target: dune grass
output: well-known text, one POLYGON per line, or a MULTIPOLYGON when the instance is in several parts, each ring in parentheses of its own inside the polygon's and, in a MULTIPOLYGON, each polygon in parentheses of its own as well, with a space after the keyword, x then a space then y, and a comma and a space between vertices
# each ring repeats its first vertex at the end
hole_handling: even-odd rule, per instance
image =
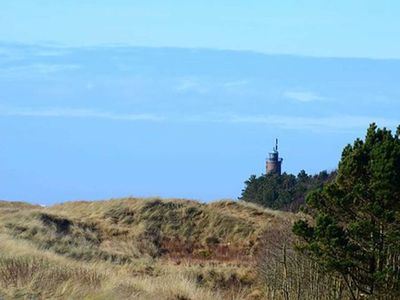
POLYGON ((45 208, 24 203, 0 202, 0 296, 6 299, 151 299, 248 299, 253 298, 255 286, 254 257, 262 231, 279 213, 254 206, 231 201, 221 201, 208 204, 185 200, 136 199, 128 198, 94 202, 70 202, 45 208))

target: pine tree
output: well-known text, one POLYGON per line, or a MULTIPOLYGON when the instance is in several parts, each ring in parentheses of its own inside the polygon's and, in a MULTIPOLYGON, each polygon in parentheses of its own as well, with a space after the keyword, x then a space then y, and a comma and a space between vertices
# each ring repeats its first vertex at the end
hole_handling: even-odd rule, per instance
POLYGON ((365 141, 358 139, 353 144, 346 147, 343 152, 336 179, 321 190, 313 192, 307 197, 306 212, 311 216, 312 220, 302 220, 295 223, 292 231, 304 241, 298 247, 318 262, 324 270, 340 274, 346 282, 355 300, 361 294, 383 299, 396 299, 400 294, 400 125, 395 135, 387 128, 379 129, 372 123, 367 132, 365 141))

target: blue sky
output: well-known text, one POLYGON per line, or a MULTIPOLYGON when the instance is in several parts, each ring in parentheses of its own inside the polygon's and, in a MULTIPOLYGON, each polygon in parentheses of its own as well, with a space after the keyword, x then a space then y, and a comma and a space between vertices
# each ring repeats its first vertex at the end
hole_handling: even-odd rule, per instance
POLYGON ((399 58, 400 43, 397 37, 400 25, 398 14, 400 7, 399 1, 350 0, 322 1, 318 0, 248 1, 230 0, 181 1, 89 0, 21 0, 17 1, 5 0, 0 3, 0 36, 2 40, 36 43, 56 43, 79 46, 85 45, 116 44, 147 46, 198 47, 257 51, 267 53, 284 53, 319 56, 399 58))
POLYGON ((343 146, 364 135, 370 121, 393 129, 399 124, 400 98, 400 41, 396 37, 400 24, 395 15, 400 5, 393 1, 330 1, 323 4, 319 1, 252 1, 248 3, 241 1, 203 1, 196 4, 185 1, 41 1, 3 1, 0 5, 0 134, 2 142, 0 149, 0 199, 23 200, 45 204, 77 199, 101 199, 132 195, 194 198, 206 201, 221 198, 237 198, 245 180, 252 174, 264 173, 265 158, 276 137, 280 138, 285 172, 296 173, 303 169, 311 173, 336 168, 343 146))

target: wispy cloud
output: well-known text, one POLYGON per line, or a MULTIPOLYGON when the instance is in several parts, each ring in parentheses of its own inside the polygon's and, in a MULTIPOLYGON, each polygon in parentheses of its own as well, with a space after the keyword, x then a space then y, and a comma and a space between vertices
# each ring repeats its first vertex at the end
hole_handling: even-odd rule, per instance
POLYGON ((320 117, 310 117, 281 115, 254 115, 232 114, 217 114, 196 115, 186 116, 181 120, 188 122, 220 123, 245 124, 267 126, 274 128, 293 130, 309 130, 321 132, 322 131, 338 131, 363 129, 367 128, 369 124, 374 122, 381 126, 391 128, 395 128, 400 125, 400 119, 391 119, 371 116, 343 115, 339 115, 320 117))
POLYGON ((362 116, 340 115, 321 117, 311 117, 268 115, 265 116, 261 115, 254 116, 254 115, 247 116, 243 115, 229 115, 227 116, 221 116, 220 121, 223 122, 240 123, 263 124, 280 128, 287 129, 310 130, 343 130, 365 128, 371 123, 374 122, 381 126, 390 127, 397 127, 400 123, 400 119, 397 120, 370 116, 362 116))
POLYGON ((204 83, 200 82, 201 81, 197 79, 185 78, 187 79, 182 79, 175 88, 175 90, 181 93, 192 92, 203 94, 207 93, 209 89, 204 83))
POLYGON ((32 52, 32 55, 40 57, 57 57, 64 56, 70 53, 71 52, 65 49, 49 48, 51 49, 36 49, 36 50, 32 52))
POLYGON ((23 60, 30 59, 32 60, 39 59, 51 58, 64 56, 70 53, 71 49, 69 48, 52 45, 35 45, 17 44, 0 42, 0 57, 2 61, 10 62, 23 60))
POLYGON ((124 121, 167 122, 198 123, 252 124, 255 125, 270 126, 276 128, 294 130, 334 131, 361 129, 368 127, 370 123, 374 122, 381 126, 392 128, 399 126, 400 119, 391 119, 371 116, 349 115, 339 115, 320 117, 312 117, 281 115, 254 115, 209 113, 188 115, 166 114, 162 115, 147 113, 124 113, 83 109, 51 109, 16 108, 12 109, 0 109, 0 116, 27 117, 58 118, 70 118, 93 119, 124 121))
POLYGON ((313 92, 307 91, 287 91, 283 93, 283 95, 286 99, 287 98, 297 101, 302 102, 312 102, 317 101, 325 99, 324 98, 313 92))
POLYGON ((239 88, 247 85, 249 81, 244 79, 243 80, 229 81, 223 83, 222 85, 223 87, 228 89, 233 88, 239 88))
POLYGON ((37 109, 25 108, 23 109, 16 109, 0 110, 0 115, 4 116, 25 117, 34 117, 69 118, 96 119, 112 120, 127 121, 150 121, 155 122, 162 121, 165 119, 162 117, 154 114, 138 113, 139 114, 131 113, 126 113, 104 112, 92 110, 80 109, 37 109))
POLYGON ((59 72, 79 70, 81 66, 74 64, 60 64, 38 63, 26 65, 21 65, 5 68, 0 69, 0 76, 5 77, 13 77, 26 76, 30 76, 38 74, 46 75, 55 73, 59 72))
POLYGON ((233 80, 229 81, 213 80, 207 80, 200 78, 186 78, 179 80, 178 84, 174 86, 174 90, 178 91, 180 93, 189 93, 206 94, 210 92, 222 90, 228 92, 236 92, 241 90, 248 85, 249 81, 245 79, 233 80))

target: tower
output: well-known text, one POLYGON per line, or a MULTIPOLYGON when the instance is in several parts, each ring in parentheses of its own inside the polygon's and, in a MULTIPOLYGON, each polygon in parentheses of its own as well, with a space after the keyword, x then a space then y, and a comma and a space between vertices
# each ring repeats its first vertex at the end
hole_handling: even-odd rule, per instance
POLYGON ((269 153, 269 157, 266 162, 266 174, 274 174, 281 175, 281 167, 283 159, 279 157, 278 146, 278 139, 276 139, 276 144, 274 148, 273 147, 273 152, 271 152, 269 153))

